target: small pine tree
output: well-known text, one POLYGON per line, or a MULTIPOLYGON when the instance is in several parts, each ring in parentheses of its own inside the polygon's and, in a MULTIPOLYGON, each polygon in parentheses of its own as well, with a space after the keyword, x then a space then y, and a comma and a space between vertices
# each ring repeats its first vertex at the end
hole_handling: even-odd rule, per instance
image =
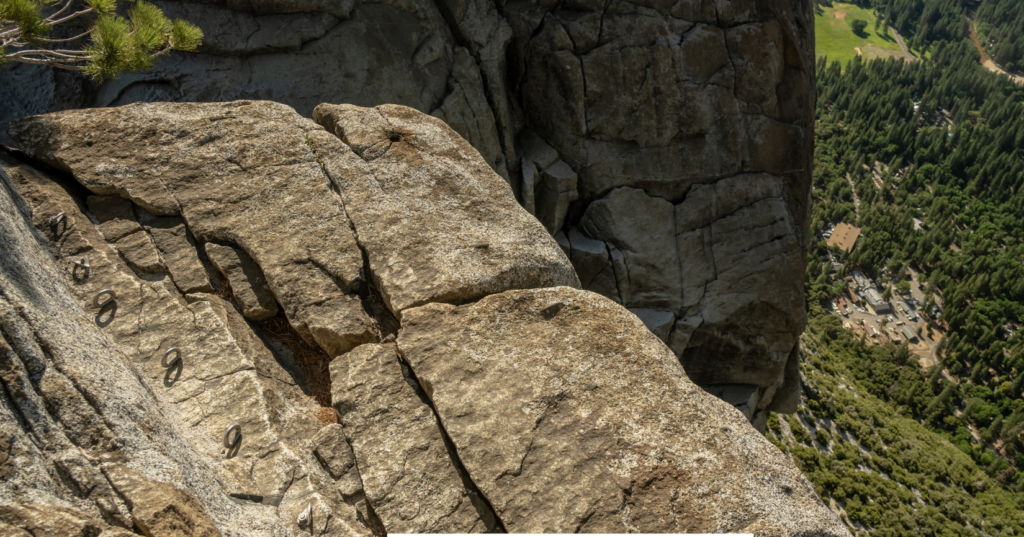
POLYGON ((204 36, 199 28, 185 21, 168 19, 159 8, 143 0, 128 0, 134 4, 127 12, 127 18, 116 15, 117 0, 86 0, 81 4, 75 0, 0 0, 0 65, 9 61, 45 65, 63 69, 82 71, 97 81, 116 77, 124 71, 151 69, 158 57, 172 50, 195 51, 204 36), (48 37, 55 26, 67 23, 86 14, 96 18, 94 24, 82 33, 65 39, 52 39, 48 37), (84 46, 73 45, 85 41, 84 46))

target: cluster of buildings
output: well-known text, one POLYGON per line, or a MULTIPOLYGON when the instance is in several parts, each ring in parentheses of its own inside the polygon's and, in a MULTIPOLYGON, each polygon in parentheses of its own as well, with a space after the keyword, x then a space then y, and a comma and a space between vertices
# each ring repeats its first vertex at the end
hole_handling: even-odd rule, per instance
POLYGON ((889 302, 885 301, 876 288, 870 287, 864 291, 865 298, 870 309, 877 315, 887 314, 892 312, 892 308, 889 302))
POLYGON ((897 307, 902 311, 909 321, 918 321, 918 316, 916 311, 911 308, 906 301, 901 299, 897 301, 897 307))
POLYGON ((892 313, 892 308, 889 302, 884 299, 875 286, 874 282, 863 273, 856 270, 852 272, 852 276, 856 284, 861 295, 873 313, 877 315, 882 315, 892 313))
MULTIPOLYGON (((895 313, 892 304, 883 298, 874 281, 862 272, 855 270, 851 273, 857 291, 852 288, 844 295, 839 296, 833 303, 834 309, 845 317, 855 309, 863 312, 862 303, 875 315, 887 315, 895 313), (845 299, 849 297, 849 306, 845 299)), ((835 225, 829 225, 821 232, 829 247, 837 247, 844 252, 851 253, 861 232, 860 228, 842 222, 835 225)), ((887 336, 895 341, 899 342, 898 332, 909 341, 918 338, 913 329, 901 322, 897 322, 898 330, 894 327, 889 327, 887 336)), ((896 301, 897 307, 910 322, 919 320, 917 312, 909 306, 907 301, 900 299, 896 301)), ((867 328, 872 337, 876 337, 885 332, 870 325, 867 328)), ((839 271, 841 267, 833 262, 833 270, 839 271)))
MULTIPOLYGON (((874 315, 886 315, 894 313, 892 305, 884 299, 872 280, 860 271, 853 271, 851 275, 857 287, 857 291, 849 290, 848 294, 855 304, 860 304, 859 295, 874 315)), ((906 300, 900 299, 896 301, 897 307, 906 317, 909 322, 917 321, 919 317, 916 311, 910 306, 906 300)), ((912 328, 898 321, 899 331, 909 341, 917 339, 917 335, 912 328)), ((871 325, 868 329, 873 338, 882 333, 871 325)), ((890 326, 889 331, 894 333, 898 332, 890 326)), ((888 336, 895 341, 899 340, 894 336, 888 336)))

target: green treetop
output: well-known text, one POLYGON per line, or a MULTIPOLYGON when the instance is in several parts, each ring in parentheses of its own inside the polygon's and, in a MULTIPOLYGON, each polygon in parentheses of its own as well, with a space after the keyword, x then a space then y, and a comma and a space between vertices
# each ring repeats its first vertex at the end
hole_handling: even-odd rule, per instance
POLYGON ((96 80, 113 78, 125 71, 150 69, 158 57, 171 50, 192 51, 200 44, 203 34, 199 28, 185 21, 168 19, 159 8, 142 0, 138 0, 127 12, 127 18, 116 15, 117 0, 0 0, 0 64, 12 61, 50 66, 63 69, 83 71, 96 80), (67 23, 81 17, 92 21, 91 27, 69 38, 53 39, 48 37, 55 26, 67 23))

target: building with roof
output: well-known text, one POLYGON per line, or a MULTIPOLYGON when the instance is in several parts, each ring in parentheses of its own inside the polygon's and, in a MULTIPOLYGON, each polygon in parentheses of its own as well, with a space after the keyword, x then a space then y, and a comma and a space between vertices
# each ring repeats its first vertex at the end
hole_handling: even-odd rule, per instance
POLYGON ((852 251, 855 243, 861 232, 861 229, 845 223, 839 223, 835 228, 833 232, 827 241, 828 247, 837 246, 846 253, 852 251))
POLYGON ((852 271, 852 275, 859 288, 868 288, 873 287, 871 280, 864 274, 858 270, 852 271))
POLYGON ((908 341, 913 341, 911 340, 918 339, 916 333, 906 325, 901 327, 902 333, 908 341))
POLYGON ((899 308, 903 311, 905 315, 909 320, 913 321, 917 319, 917 314, 906 301, 902 300, 898 300, 897 305, 898 303, 899 308))
POLYGON ((868 305, 876 315, 891 313, 892 309, 890 304, 882 299, 882 297, 875 288, 868 288, 865 294, 868 305))

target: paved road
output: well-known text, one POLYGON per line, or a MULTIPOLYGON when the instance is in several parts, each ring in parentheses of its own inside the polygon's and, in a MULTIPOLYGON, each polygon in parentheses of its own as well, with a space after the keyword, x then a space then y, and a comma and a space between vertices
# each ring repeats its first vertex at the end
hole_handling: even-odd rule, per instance
POLYGON ((909 51, 904 42, 902 38, 895 29, 890 27, 890 30, 896 41, 905 55, 908 61, 913 62, 918 61, 909 51))
POLYGON ((982 66, 986 69, 990 71, 1006 75, 1017 83, 1024 84, 1024 76, 1013 75, 1004 70, 988 58, 977 36, 977 32, 973 20, 973 14, 968 16, 970 28, 970 36, 981 56, 980 61, 982 66))

